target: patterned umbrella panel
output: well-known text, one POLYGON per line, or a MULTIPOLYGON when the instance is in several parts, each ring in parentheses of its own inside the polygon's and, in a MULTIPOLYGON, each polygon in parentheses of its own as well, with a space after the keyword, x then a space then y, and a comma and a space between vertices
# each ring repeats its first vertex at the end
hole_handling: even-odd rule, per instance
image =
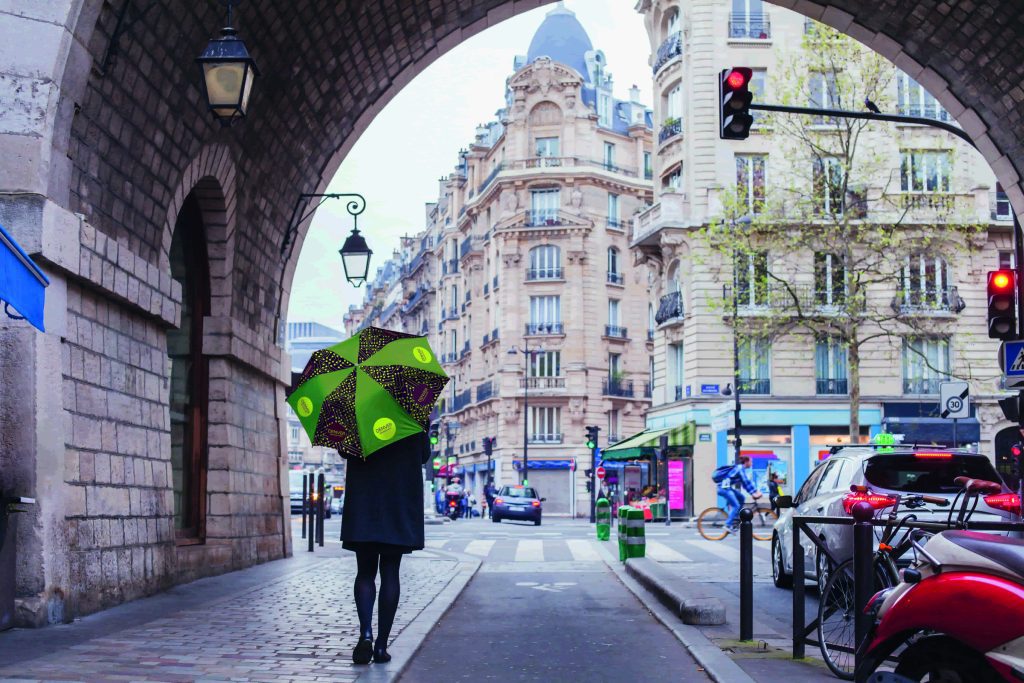
POLYGON ((313 353, 300 378, 297 388, 287 399, 314 445, 335 448, 343 455, 365 458, 377 450, 400 439, 428 429, 432 408, 449 380, 437 360, 426 338, 370 326, 348 340, 313 353))

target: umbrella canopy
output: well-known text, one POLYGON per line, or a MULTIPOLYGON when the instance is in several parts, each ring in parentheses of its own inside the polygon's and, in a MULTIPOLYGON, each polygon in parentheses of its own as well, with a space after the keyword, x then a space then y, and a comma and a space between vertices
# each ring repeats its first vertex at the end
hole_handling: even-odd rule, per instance
POLYGON ((369 326, 346 341, 313 353, 300 378, 296 389, 287 399, 314 445, 336 448, 341 454, 365 458, 377 450, 403 438, 427 429, 432 408, 449 379, 440 366, 426 338, 369 326))

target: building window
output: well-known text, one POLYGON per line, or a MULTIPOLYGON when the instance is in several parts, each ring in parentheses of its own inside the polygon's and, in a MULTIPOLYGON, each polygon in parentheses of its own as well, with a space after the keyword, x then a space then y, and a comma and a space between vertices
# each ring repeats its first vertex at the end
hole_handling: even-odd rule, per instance
POLYGON ((643 152, 643 160, 644 178, 648 180, 653 177, 652 158, 651 152, 643 152))
POLYGON ((1008 197, 1001 184, 997 182, 996 186, 995 203, 995 219, 1007 220, 1012 219, 1012 209, 1008 197))
POLYGON ((536 225, 558 224, 560 204, 560 189, 545 189, 541 190, 531 190, 531 197, 530 225, 536 225))
POLYGON ((531 406, 529 414, 528 431, 531 443, 558 443, 562 442, 561 417, 561 407, 531 406))
POLYGON ((816 394, 821 395, 844 395, 848 393, 847 370, 847 350, 841 342, 832 338, 821 338, 816 341, 816 394))
POLYGON ((529 376, 534 377, 561 377, 560 355, 560 351, 545 351, 534 354, 530 354, 528 365, 529 376))
POLYGON ((620 300, 616 299, 608 299, 608 336, 624 336, 624 330, 620 327, 621 323, 620 310, 620 300))
POLYGON ((620 411, 616 409, 613 409, 608 412, 607 443, 610 445, 614 444, 621 440, 621 431, 620 427, 621 423, 620 418, 620 411))
POLYGON ((903 115, 934 119, 945 121, 950 121, 951 117, 935 98, 911 77, 901 71, 897 75, 897 104, 899 114, 903 115))
POLYGON ((737 305, 742 308, 749 307, 766 306, 768 302, 768 263, 767 252, 752 252, 744 254, 737 254, 736 261, 736 287, 737 305))
POLYGON ((998 264, 999 269, 1013 269, 1016 267, 1015 262, 1015 253, 1011 250, 1000 250, 998 253, 998 264))
POLYGON ((535 157, 560 157, 559 137, 538 137, 535 141, 535 157))
POLYGON ((560 258, 560 248, 555 245, 541 245, 531 249, 529 254, 530 264, 527 276, 527 280, 550 279, 562 279, 562 270, 560 258))
POLYGON ((290 440, 293 444, 298 443, 299 439, 299 426, 293 425, 290 429, 290 440))
POLYGON ((950 301, 949 292, 950 282, 949 269, 944 259, 918 254, 906 258, 902 276, 902 304, 905 309, 948 308, 950 301))
POLYGON ((814 254, 815 264, 815 302, 821 306, 840 306, 844 304, 847 288, 845 269, 838 255, 819 252, 814 254))
POLYGON ((678 8, 673 7, 669 10, 666 30, 666 34, 670 35, 680 30, 680 13, 678 8))
POLYGON ((534 332, 547 332, 560 331, 561 323, 560 296, 554 295, 530 297, 530 324, 534 332), (552 326, 557 326, 557 330, 552 326))
POLYGON ((654 333, 656 327, 655 314, 655 310, 653 304, 649 302, 648 307, 647 332, 647 337, 648 341, 653 341, 654 333))
POLYGON ((205 317, 211 314, 210 278, 205 228, 199 203, 193 194, 185 200, 175 226, 169 254, 171 275, 181 286, 182 300, 179 326, 167 332, 168 355, 171 362, 169 405, 174 524, 176 537, 183 542, 204 542, 206 533, 206 474, 208 450, 209 362, 202 352, 205 317))
POLYGON ((950 189, 950 180, 951 164, 949 151, 941 150, 902 150, 901 155, 901 190, 905 193, 948 193, 950 189))
POLYGON ((608 375, 610 379, 615 380, 620 378, 622 373, 621 364, 621 354, 617 353, 609 353, 608 358, 608 375))
POLYGON ((834 157, 816 157, 813 164, 813 200, 814 212, 818 215, 841 215, 843 211, 844 174, 841 159, 834 157))
MULTIPOLYGON (((767 101, 767 82, 766 69, 762 68, 754 68, 752 72, 749 89, 753 96, 753 102, 763 102, 767 101)), ((766 113, 759 111, 750 111, 755 126, 760 125, 766 113)))
POLYGON ((666 96, 665 109, 665 120, 681 120, 683 115, 682 106, 682 90, 681 81, 670 89, 666 96))
POLYGON ((905 394, 939 394, 939 384, 949 379, 949 340, 944 338, 919 339, 905 339, 903 346, 903 373, 905 394))
POLYGON ((745 38, 766 39, 770 37, 770 28, 767 16, 764 11, 762 0, 732 0, 732 14, 730 22, 730 38, 745 38))
POLYGON ((682 170, 681 165, 675 167, 672 171, 662 177, 662 183, 663 191, 670 192, 674 192, 678 190, 681 185, 682 179, 682 170))
POLYGON ((741 392, 748 394, 770 394, 770 344, 767 340, 760 338, 747 338, 739 341, 738 345, 739 385, 741 392))
POLYGON ((607 220, 610 226, 615 227, 621 227, 622 225, 620 218, 620 207, 619 196, 618 194, 609 192, 607 198, 607 220))
MULTIPOLYGON (((809 74, 808 83, 809 107, 821 109, 840 109, 835 71, 828 72, 813 72, 809 74)), ((814 125, 837 125, 837 118, 818 115, 811 118, 814 125)))
POLYGON ((669 344, 667 357, 668 385, 674 387, 674 400, 682 400, 684 377, 684 347, 683 343, 669 344))
POLYGON ((603 163, 606 170, 615 170, 615 144, 608 142, 603 142, 603 163))
POLYGON ((612 115, 612 99, 610 94, 605 92, 598 93, 598 125, 606 128, 611 127, 612 115))
POLYGON ((607 251, 607 282, 615 284, 623 284, 624 280, 622 273, 620 271, 620 259, 619 250, 614 247, 609 247, 607 251))
POLYGON ((735 158, 736 162, 736 176, 738 199, 746 208, 749 213, 761 213, 764 207, 766 192, 766 167, 767 155, 743 155, 737 154, 735 158))

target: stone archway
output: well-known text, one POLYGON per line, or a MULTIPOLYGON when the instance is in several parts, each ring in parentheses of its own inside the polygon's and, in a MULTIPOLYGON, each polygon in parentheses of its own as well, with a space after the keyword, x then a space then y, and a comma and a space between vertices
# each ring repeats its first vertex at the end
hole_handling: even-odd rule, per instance
MULTIPOLYGON (((279 512, 249 498, 283 498, 280 482, 266 474, 280 463, 285 422, 280 412, 287 375, 278 333, 300 249, 286 263, 279 248, 298 193, 322 191, 363 130, 390 99, 436 58, 474 33, 552 0, 440 0, 431 3, 376 0, 324 4, 306 0, 250 0, 239 8, 237 25, 264 73, 255 92, 249 121, 222 130, 203 109, 194 58, 222 24, 219 3, 159 2, 119 37, 119 59, 100 70, 125 0, 75 0, 67 3, 30 3, 0 13, 5 28, 26 47, 8 58, 0 88, 10 105, 0 116, 0 219, 53 278, 45 338, 19 331, 0 333, 11 357, 25 361, 16 398, 29 417, 5 437, 4 446, 29 455, 15 484, 42 501, 24 554, 40 567, 19 590, 43 603, 67 594, 74 611, 75 594, 96 591, 108 597, 84 609, 100 607, 198 574, 173 564, 167 533, 166 488, 152 484, 167 446, 159 395, 165 349, 154 343, 158 331, 175 324, 180 297, 166 271, 167 232, 188 192, 223 194, 223 206, 212 210, 211 223, 224 228, 210 254, 222 274, 204 351, 217 358, 212 418, 221 426, 210 449, 227 464, 209 509, 241 513, 218 514, 222 544, 202 569, 232 568, 278 556, 289 549, 288 528, 279 512), (122 519, 120 535, 96 535, 99 520, 122 519), (109 589, 126 581, 138 589, 117 595, 109 589)), ((931 91, 974 139, 1018 210, 1024 207, 1020 170, 1024 165, 1024 142, 1015 134, 1024 115, 1024 31, 1015 28, 1019 8, 1008 0, 977 0, 971 12, 941 0, 894 4, 887 0, 773 1, 830 25, 879 51, 931 91)), ((296 235, 300 248, 306 225, 296 235)))

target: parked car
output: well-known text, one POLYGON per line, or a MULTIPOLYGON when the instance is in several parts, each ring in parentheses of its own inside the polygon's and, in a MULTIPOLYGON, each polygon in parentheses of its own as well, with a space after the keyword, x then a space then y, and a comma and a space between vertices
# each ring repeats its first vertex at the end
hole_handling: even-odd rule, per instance
MULTIPOLYGON (((849 516, 854 503, 865 501, 876 507, 876 516, 889 508, 889 496, 896 494, 925 494, 945 498, 951 505, 961 487, 953 481, 958 475, 1002 483, 1005 494, 1010 492, 986 455, 959 450, 948 450, 941 447, 899 446, 847 446, 834 448, 831 456, 818 464, 794 497, 779 496, 780 516, 774 527, 771 552, 774 584, 779 587, 790 587, 792 583, 792 516, 849 516), (865 492, 852 492, 851 485, 867 487, 865 492)), ((839 563, 851 557, 853 527, 848 525, 822 524, 811 526, 812 532, 822 539, 839 563)), ((1017 517, 1007 498, 989 496, 980 500, 973 517, 973 521, 1016 521, 1017 517)), ((830 570, 829 558, 805 537, 801 542, 805 557, 805 576, 817 581, 819 589, 823 588, 830 570)), ((913 511, 919 521, 946 521, 950 507, 929 504, 913 511)))
POLYGON ((533 521, 534 525, 541 525, 542 517, 542 504, 545 498, 540 498, 536 490, 532 487, 525 487, 521 485, 506 485, 501 488, 494 499, 492 514, 492 522, 499 523, 504 519, 533 521))
POLYGON ((331 499, 330 505, 330 509, 332 513, 341 514, 343 510, 344 501, 344 497, 336 497, 331 499))

